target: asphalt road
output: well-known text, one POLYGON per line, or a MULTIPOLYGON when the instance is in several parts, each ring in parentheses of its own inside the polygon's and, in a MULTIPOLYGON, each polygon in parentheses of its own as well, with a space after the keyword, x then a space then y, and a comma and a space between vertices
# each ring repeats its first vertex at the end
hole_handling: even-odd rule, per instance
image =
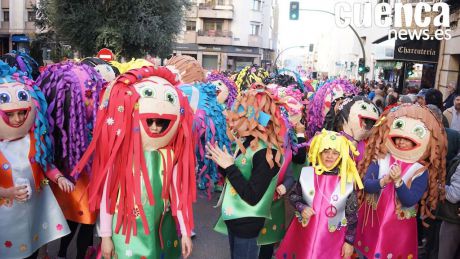
MULTIPOLYGON (((194 204, 195 226, 196 237, 193 238, 193 251, 191 259, 230 259, 230 255, 227 237, 214 231, 213 232, 213 227, 218 218, 220 210, 212 207, 217 203, 219 193, 216 193, 210 200, 202 194, 197 196, 197 202, 194 204)), ((52 259, 57 257, 59 245, 59 241, 54 241, 48 245, 48 254, 52 259)), ((67 258, 72 259, 76 258, 76 243, 74 239, 70 245, 68 251, 67 258)), ((94 238, 94 244, 99 243, 98 238, 94 238)))

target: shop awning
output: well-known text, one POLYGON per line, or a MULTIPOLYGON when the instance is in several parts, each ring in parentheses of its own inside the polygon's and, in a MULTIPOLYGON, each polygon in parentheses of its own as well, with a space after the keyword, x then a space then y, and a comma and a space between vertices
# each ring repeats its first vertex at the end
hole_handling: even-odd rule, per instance
POLYGON ((380 67, 387 70, 391 70, 395 68, 397 64, 397 62, 393 60, 389 61, 391 60, 385 61, 387 60, 379 60, 381 61, 376 61, 375 67, 380 67))

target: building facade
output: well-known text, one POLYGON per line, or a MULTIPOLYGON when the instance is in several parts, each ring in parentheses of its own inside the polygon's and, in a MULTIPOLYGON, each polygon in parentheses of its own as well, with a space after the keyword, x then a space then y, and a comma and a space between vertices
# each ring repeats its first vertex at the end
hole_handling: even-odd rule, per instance
POLYGON ((460 89, 460 38, 460 3, 456 0, 447 1, 450 5, 450 27, 452 31, 452 38, 448 40, 441 41, 440 46, 440 54, 438 64, 438 68, 436 76, 436 84, 439 90, 444 93, 444 96, 447 97, 447 90, 446 86, 450 83, 455 84, 459 93, 460 89))
POLYGON ((277 21, 278 13, 276 0, 197 0, 192 3, 192 7, 187 11, 183 30, 174 47, 174 54, 181 55, 189 55, 195 57, 207 70, 237 70, 254 63, 266 67, 270 67, 276 47, 277 39, 277 21))
POLYGON ((12 50, 24 50, 28 49, 29 43, 36 30, 34 25, 35 17, 35 13, 32 7, 36 4, 36 0, 0 0, 0 54, 6 53, 12 50))

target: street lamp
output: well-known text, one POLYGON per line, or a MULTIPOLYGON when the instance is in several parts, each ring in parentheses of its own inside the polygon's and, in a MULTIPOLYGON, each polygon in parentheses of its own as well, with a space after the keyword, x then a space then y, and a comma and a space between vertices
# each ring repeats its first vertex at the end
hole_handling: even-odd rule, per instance
POLYGON ((285 49, 284 49, 278 53, 276 57, 274 62, 275 68, 275 72, 278 73, 278 70, 277 61, 281 54, 287 50, 295 48, 307 48, 307 46, 306 46, 300 45, 302 46, 292 46, 285 49))

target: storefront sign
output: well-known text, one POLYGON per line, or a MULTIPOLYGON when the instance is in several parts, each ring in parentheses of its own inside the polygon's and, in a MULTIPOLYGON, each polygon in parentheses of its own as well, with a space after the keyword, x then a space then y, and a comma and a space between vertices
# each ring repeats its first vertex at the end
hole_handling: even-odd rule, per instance
POLYGON ((414 41, 408 40, 404 41, 400 40, 396 40, 395 44, 394 53, 394 60, 408 61, 419 62, 436 63, 438 62, 439 52, 439 40, 420 40, 414 41))

